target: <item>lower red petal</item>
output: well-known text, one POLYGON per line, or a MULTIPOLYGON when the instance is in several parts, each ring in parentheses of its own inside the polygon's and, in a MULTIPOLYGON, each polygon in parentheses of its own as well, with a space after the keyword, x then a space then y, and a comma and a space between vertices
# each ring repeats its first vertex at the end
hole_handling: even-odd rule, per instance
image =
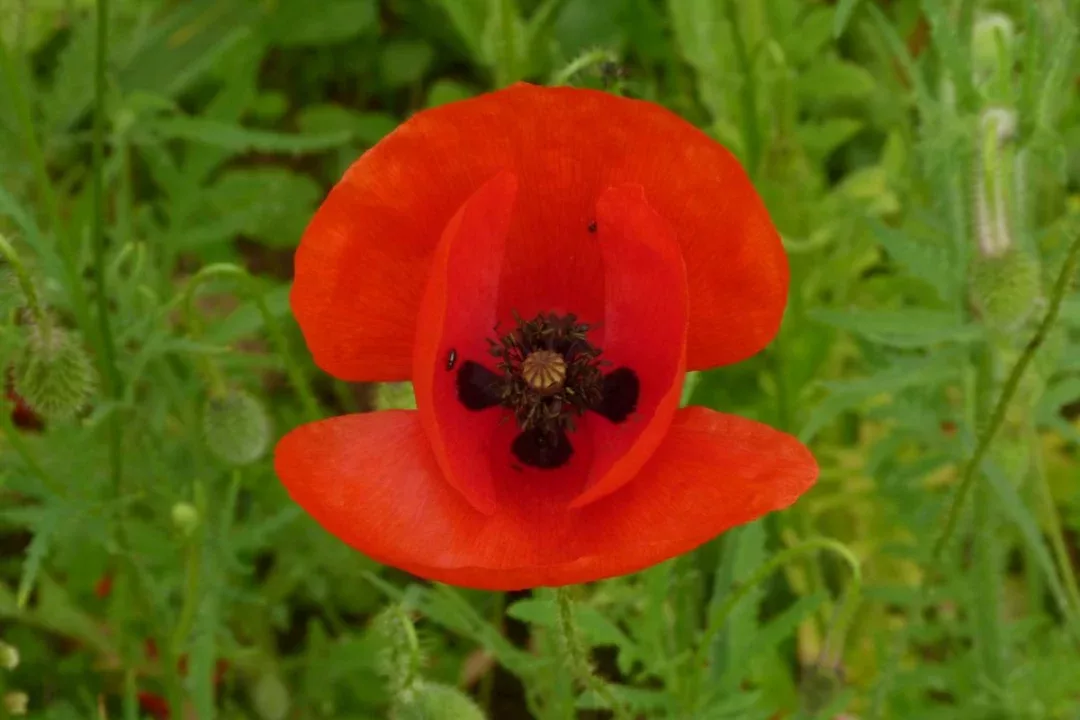
POLYGON ((524 490, 509 494, 492 515, 479 512, 444 481, 417 413, 399 411, 345 416, 299 427, 278 443, 274 467, 294 499, 328 530, 372 558, 430 579, 471 587, 504 590, 585 582, 636 571, 688 551, 728 529, 787 506, 814 484, 818 469, 810 452, 793 437, 752 421, 699 408, 679 410, 663 442, 635 478, 611 494, 577 510, 568 510, 565 497, 511 477, 524 490))

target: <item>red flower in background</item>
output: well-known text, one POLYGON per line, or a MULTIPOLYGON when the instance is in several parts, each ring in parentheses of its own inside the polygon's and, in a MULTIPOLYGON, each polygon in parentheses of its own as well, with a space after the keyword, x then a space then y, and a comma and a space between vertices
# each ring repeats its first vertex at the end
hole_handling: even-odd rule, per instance
POLYGON ((5 390, 4 394, 7 401, 11 403, 10 416, 13 423, 17 428, 40 431, 45 427, 43 421, 14 389, 13 381, 9 370, 5 382, 5 390))
POLYGON ((818 468, 808 451, 792 437, 752 421, 699 408, 677 409, 685 372, 737 362, 759 352, 776 334, 786 301, 788 269, 780 238, 737 160, 705 134, 659 106, 587 90, 522 85, 417 114, 355 162, 315 215, 298 249, 291 305, 319 366, 344 380, 413 381, 419 410, 349 415, 299 427, 276 447, 276 470, 294 499, 329 531, 378 561, 439 581, 480 588, 509 589, 583 582, 635 571, 692 549, 734 526, 787 506, 814 483, 818 468))

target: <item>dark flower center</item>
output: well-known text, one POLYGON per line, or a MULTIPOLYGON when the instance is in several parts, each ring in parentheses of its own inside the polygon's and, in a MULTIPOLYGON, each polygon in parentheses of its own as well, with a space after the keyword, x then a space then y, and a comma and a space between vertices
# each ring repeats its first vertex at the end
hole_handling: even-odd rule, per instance
POLYGON ((602 351, 588 341, 589 324, 579 322, 573 314, 562 316, 551 313, 542 313, 527 322, 517 318, 515 329, 495 340, 489 339, 490 353, 496 360, 496 372, 472 360, 464 361, 458 370, 457 383, 459 400, 469 409, 477 411, 499 406, 509 411, 521 432, 511 445, 512 452, 523 464, 542 469, 556 468, 568 462, 573 452, 568 435, 576 429, 575 420, 591 410, 616 423, 626 421, 636 408, 640 390, 637 374, 629 368, 619 368, 605 375, 602 368, 610 363, 600 359, 602 351))

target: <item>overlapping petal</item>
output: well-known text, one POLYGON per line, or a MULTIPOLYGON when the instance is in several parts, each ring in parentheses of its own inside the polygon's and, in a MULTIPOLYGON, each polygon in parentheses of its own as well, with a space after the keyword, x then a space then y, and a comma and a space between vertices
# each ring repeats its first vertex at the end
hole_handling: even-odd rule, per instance
POLYGON ((519 86, 418 113, 358 160, 331 193, 308 227, 298 252, 292 306, 319 366, 342 378, 360 380, 403 380, 411 374, 415 330, 426 279, 443 229, 467 198, 489 179, 504 170, 517 175, 522 202, 513 217, 501 277, 500 316, 515 308, 524 316, 548 309, 532 306, 543 293, 575 292, 581 317, 601 312, 604 290, 594 280, 602 274, 603 258, 588 229, 595 219, 596 202, 606 188, 630 183, 642 186, 648 203, 673 227, 686 264, 690 306, 687 366, 696 369, 739 361, 759 351, 776 333, 786 300, 788 268, 779 238, 761 201, 737 161, 725 149, 689 123, 657 105, 582 89, 519 86))
MULTIPOLYGON (((275 467, 291 496, 325 528, 372 558, 429 578, 464 586, 504 590, 575 583, 633 572, 688 551, 728 529, 789 505, 813 484, 818 469, 809 452, 793 437, 752 421, 699 408, 680 409, 660 447, 633 480, 607 496, 577 510, 567 510, 568 489, 519 484, 493 514, 480 513, 444 480, 417 412, 397 411, 344 416, 300 427, 287 435, 276 449, 275 467)), ((496 486, 517 481, 510 473, 496 478, 496 486)))

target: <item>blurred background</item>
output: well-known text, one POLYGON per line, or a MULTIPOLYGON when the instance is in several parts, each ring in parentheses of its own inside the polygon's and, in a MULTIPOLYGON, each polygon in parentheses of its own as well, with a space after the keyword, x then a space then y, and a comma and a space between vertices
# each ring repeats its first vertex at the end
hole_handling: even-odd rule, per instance
POLYGON ((1075 0, 117 0, 0 0, 0 381, 0 717, 300 719, 825 718, 1080 718, 1080 299, 1062 268, 1080 227, 1080 11, 1075 0), (823 468, 819 485, 792 508, 726 534, 695 552, 636 575, 576 588, 579 638, 609 693, 583 689, 568 664, 550 591, 488 594, 433 585, 376 564, 336 541, 291 503, 274 475, 268 453, 279 434, 313 417, 411 404, 409 385, 345 385, 316 370, 287 308, 292 253, 313 210, 347 166, 409 114, 522 80, 599 88, 664 104, 728 146, 744 163, 782 232, 794 274, 782 335, 754 360, 690 377, 684 400, 767 421, 809 442, 823 468))

